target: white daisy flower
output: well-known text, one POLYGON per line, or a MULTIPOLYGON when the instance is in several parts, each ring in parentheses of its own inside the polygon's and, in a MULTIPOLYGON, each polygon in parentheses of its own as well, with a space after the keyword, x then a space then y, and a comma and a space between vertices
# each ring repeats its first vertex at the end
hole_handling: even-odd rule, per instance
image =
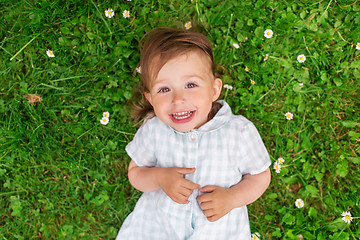
POLYGON ((279 164, 283 164, 285 161, 281 156, 279 159, 278 157, 278 162, 279 164))
POLYGON ((251 234, 251 240, 260 240, 260 234, 256 232, 253 234, 251 234))
POLYGON ((269 56, 269 54, 266 54, 266 55, 263 61, 267 61, 269 56))
POLYGON ((109 122, 109 118, 103 117, 100 121, 101 124, 103 125, 107 125, 109 122))
POLYGON ((281 165, 276 161, 277 162, 274 162, 273 168, 275 169, 276 173, 280 173, 281 169, 281 165))
POLYGON ((128 10, 124 10, 123 15, 124 18, 126 18, 130 17, 130 12, 128 10))
POLYGON ((55 56, 52 50, 47 50, 46 53, 48 57, 55 57, 55 56))
POLYGON ((285 115, 287 119, 288 120, 292 120, 293 118, 293 114, 291 112, 287 112, 285 115))
POLYGON ((109 118, 110 115, 109 112, 103 112, 103 118, 109 118))
POLYGON ((232 90, 233 88, 231 85, 225 84, 223 87, 226 89, 232 90))
POLYGON ((350 212, 348 211, 344 212, 341 214, 343 216, 342 220, 349 224, 350 224, 353 219, 353 217, 352 217, 350 212))
POLYGON ((246 66, 244 70, 247 72, 249 72, 250 68, 246 66))
POLYGON ((114 12, 113 9, 109 9, 105 10, 105 16, 109 18, 112 18, 114 16, 114 12))
POLYGON ((238 45, 240 44, 234 43, 233 46, 234 47, 237 49, 239 49, 240 46, 238 45))
POLYGON ((256 82, 253 80, 252 80, 249 82, 253 85, 255 85, 256 82))
POLYGON ((303 208, 304 206, 304 201, 301 199, 297 199, 295 202, 295 206, 298 208, 303 208))
POLYGON ((299 63, 302 63, 306 61, 306 56, 302 54, 298 56, 297 59, 299 63))
POLYGON ((299 86, 303 86, 305 84, 301 82, 300 84, 299 82, 299 86))
POLYGON ((187 30, 191 28, 192 27, 192 23, 189 21, 190 22, 186 22, 185 25, 184 25, 187 30))
POLYGON ((356 45, 356 49, 359 50, 360 50, 360 43, 359 41, 356 45))
POLYGON ((271 38, 273 35, 273 31, 271 29, 267 29, 266 31, 265 29, 264 36, 267 38, 271 38))

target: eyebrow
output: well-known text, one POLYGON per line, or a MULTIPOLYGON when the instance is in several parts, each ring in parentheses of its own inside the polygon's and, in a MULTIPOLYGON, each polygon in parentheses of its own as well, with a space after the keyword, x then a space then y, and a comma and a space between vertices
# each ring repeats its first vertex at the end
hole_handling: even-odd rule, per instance
POLYGON ((193 74, 188 74, 190 75, 186 75, 183 77, 187 79, 190 78, 197 78, 201 80, 204 80, 203 77, 199 76, 201 75, 193 74))
MULTIPOLYGON (((199 75, 195 74, 188 74, 190 75, 185 75, 184 74, 183 79, 196 78, 202 80, 200 81, 204 81, 204 78, 199 75)), ((155 79, 152 85, 160 84, 167 79, 155 79)))
POLYGON ((151 84, 153 86, 157 84, 160 84, 166 80, 164 79, 159 79, 161 80, 155 79, 154 79, 151 84))

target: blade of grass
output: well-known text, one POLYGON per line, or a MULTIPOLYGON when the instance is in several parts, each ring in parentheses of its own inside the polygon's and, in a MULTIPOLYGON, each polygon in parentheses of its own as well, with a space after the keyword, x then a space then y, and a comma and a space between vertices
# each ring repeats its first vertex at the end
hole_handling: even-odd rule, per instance
POLYGON ((68 80, 78 78, 84 77, 84 75, 79 75, 81 76, 75 76, 66 78, 62 78, 54 80, 50 80, 50 82, 56 82, 68 80))
POLYGON ((85 132, 76 138, 79 139, 83 136, 89 132, 93 129, 95 128, 95 126, 85 132))
POLYGON ((343 41, 349 44, 351 44, 351 43, 345 40, 342 36, 338 30, 337 32, 338 34, 343 41))
POLYGON ((43 86, 57 90, 65 90, 62 88, 60 88, 49 85, 42 83, 40 83, 39 86, 42 85, 43 86))
POLYGON ((118 130, 108 127, 107 128, 107 129, 120 133, 125 135, 129 135, 134 136, 135 134, 122 131, 118 130))
POLYGON ((331 0, 327 6, 325 10, 322 14, 320 18, 321 19, 327 11, 333 0, 331 0))
MULTIPOLYGON (((230 28, 233 18, 233 14, 231 14, 230 20, 229 22, 227 31, 224 43, 222 49, 222 51, 220 52, 224 52, 228 39, 228 35, 229 35, 230 28)), ((223 61, 223 57, 220 59, 220 63, 221 62, 223 61)), ((223 56, 225 55, 221 55, 223 56)))
POLYGON ((10 58, 10 62, 11 61, 21 52, 34 40, 38 37, 37 36, 40 36, 38 35, 36 36, 33 38, 19 50, 14 56, 10 58))
POLYGON ((195 3, 196 10, 198 15, 201 22, 204 22, 203 17, 200 13, 199 7, 198 4, 198 0, 196 0, 195 3))
POLYGON ((109 31, 110 35, 112 35, 112 32, 108 24, 104 18, 103 17, 101 13, 94 2, 92 0, 91 2, 94 6, 98 12, 101 19, 102 19, 109 31))

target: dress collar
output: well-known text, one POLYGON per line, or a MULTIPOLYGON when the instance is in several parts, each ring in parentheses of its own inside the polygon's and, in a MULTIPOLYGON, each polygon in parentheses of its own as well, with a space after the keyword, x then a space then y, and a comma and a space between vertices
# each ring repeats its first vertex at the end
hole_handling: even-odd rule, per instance
POLYGON ((218 100, 217 102, 221 104, 222 106, 213 118, 198 129, 194 129, 193 131, 202 132, 208 132, 216 130, 220 128, 231 119, 232 114, 230 106, 223 100, 218 100))
POLYGON ((218 100, 217 102, 221 104, 221 108, 219 110, 211 120, 207 122, 199 128, 198 129, 194 129, 189 132, 180 132, 163 123, 165 125, 169 128, 173 130, 175 132, 179 134, 200 133, 202 133, 214 131, 220 128, 231 119, 232 115, 231 109, 229 105, 223 100, 218 100))

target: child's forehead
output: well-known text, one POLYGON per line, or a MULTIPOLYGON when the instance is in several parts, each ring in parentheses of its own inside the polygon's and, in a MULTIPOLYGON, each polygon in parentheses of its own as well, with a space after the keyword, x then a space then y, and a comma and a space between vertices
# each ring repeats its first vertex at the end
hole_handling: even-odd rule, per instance
POLYGON ((152 73, 151 84, 152 86, 157 83, 163 81, 164 73, 166 71, 168 76, 171 69, 181 69, 183 76, 184 78, 188 78, 195 77, 200 78, 201 75, 209 77, 213 76, 212 65, 210 57, 204 53, 200 51, 190 51, 192 52, 187 52, 172 58, 167 61, 162 61, 160 56, 157 57, 157 61, 153 61, 153 65, 154 65, 153 69, 149 69, 152 73))
POLYGON ((200 61, 207 67, 210 72, 212 72, 212 63, 210 58, 207 54, 202 51, 198 50, 193 50, 185 52, 167 59, 166 57, 164 60, 160 54, 154 57, 154 58, 151 65, 149 70, 153 73, 153 79, 157 79, 156 78, 158 74, 165 65, 170 64, 178 64, 189 61, 194 61, 194 58, 196 58, 196 61, 200 61))
POLYGON ((159 70, 161 70, 165 65, 170 64, 177 64, 185 62, 195 61, 204 63, 211 66, 211 62, 209 57, 204 53, 199 51, 189 51, 173 57, 164 62, 159 70))

